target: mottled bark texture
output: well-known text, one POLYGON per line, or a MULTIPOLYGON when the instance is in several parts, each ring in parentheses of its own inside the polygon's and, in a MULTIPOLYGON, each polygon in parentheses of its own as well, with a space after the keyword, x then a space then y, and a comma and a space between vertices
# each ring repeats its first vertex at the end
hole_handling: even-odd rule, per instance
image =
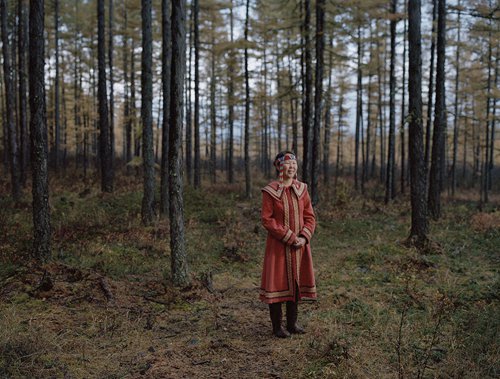
POLYGON ((427 176, 424 159, 423 142, 422 103, 421 83, 422 79, 421 38, 421 0, 409 0, 408 10, 409 24, 408 35, 409 47, 409 146, 411 193, 411 228, 408 242, 419 247, 423 247, 427 241, 428 226, 427 219, 426 186, 427 176))
POLYGON ((47 135, 44 72, 45 57, 44 52, 44 0, 30 0, 29 42, 29 82, 30 120, 32 179, 33 215, 34 232, 33 245, 33 255, 40 261, 47 261, 50 257, 50 244, 51 234, 48 179, 48 148, 47 135))
POLYGON ((440 219, 441 213, 441 194, 443 186, 445 151, 446 118, 445 107, 445 55, 446 33, 446 8, 445 0, 438 0, 438 19, 437 52, 436 83, 436 95, 434 121, 434 125, 432 146, 431 165, 429 179, 428 207, 429 213, 434 220, 440 219))
POLYGON ((99 127, 100 134, 99 135, 100 158, 101 166, 101 190, 104 192, 112 192, 114 176, 112 164, 110 132, 108 114, 108 107, 106 89, 105 47, 104 12, 104 0, 98 0, 98 57, 98 97, 99 127))
POLYGON ((171 70, 171 41, 172 37, 171 30, 171 26, 170 1, 166 0, 162 0, 162 77, 163 99, 162 143, 161 173, 160 196, 160 211, 161 215, 167 217, 169 210, 168 181, 169 128, 170 120, 170 100, 171 70))
POLYGON ((11 173, 11 192, 12 196, 15 201, 19 200, 21 193, 21 181, 19 161, 19 154, 17 140, 17 135, 15 121, 15 110, 16 112, 14 85, 12 61, 11 60, 11 49, 9 39, 7 12, 7 7, 6 0, 0 0, 1 31, 3 60, 3 67, 6 104, 6 117, 5 119, 9 150, 9 161, 11 173))
POLYGON ((154 199, 155 177, 153 142, 152 113, 152 31, 151 27, 152 15, 152 0, 143 0, 141 9, 142 21, 142 53, 141 76, 141 108, 142 130, 143 162, 143 188, 142 211, 142 218, 143 224, 148 225, 153 222, 154 214, 154 199))
POLYGON ((171 122, 169 136, 170 143, 169 154, 169 189, 170 205, 169 209, 170 223, 170 236, 171 270, 173 285, 182 287, 188 285, 190 281, 189 277, 185 244, 183 198, 182 155, 181 156, 182 128, 183 88, 186 62, 185 53, 185 0, 172 0, 172 60, 171 83, 171 122))

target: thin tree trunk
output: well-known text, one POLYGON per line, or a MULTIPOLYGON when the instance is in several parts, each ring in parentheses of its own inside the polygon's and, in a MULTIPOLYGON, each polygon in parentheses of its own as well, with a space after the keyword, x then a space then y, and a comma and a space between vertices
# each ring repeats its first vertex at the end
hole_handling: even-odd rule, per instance
MULTIPOLYGON (((211 67, 210 90, 210 151, 209 170, 210 180, 213 185, 216 181, 216 116, 216 106, 215 102, 216 92, 215 57, 214 51, 212 48, 211 61, 211 67)), ((212 42, 212 46, 215 46, 215 41, 213 38, 212 42)))
MULTIPOLYGON (((495 144, 495 132, 496 124, 495 126, 496 116, 496 107, 497 97, 493 97, 491 126, 490 131, 491 131, 490 142, 490 148, 488 166, 488 183, 487 187, 490 192, 492 189, 492 175, 494 168, 494 162, 495 156, 494 158, 495 144)), ((495 66, 495 71, 494 88, 498 88, 498 69, 499 55, 499 51, 497 48, 497 52, 495 66)))
POLYGON ((113 171, 111 155, 111 148, 110 133, 108 113, 106 89, 105 57, 104 26, 104 0, 98 0, 98 81, 99 115, 100 142, 101 180, 101 190, 104 192, 113 192, 113 171))
POLYGON ((166 0, 162 0, 162 78, 163 100, 162 140, 161 176, 160 195, 160 212, 164 217, 168 216, 169 209, 168 186, 168 172, 169 164, 168 160, 169 152, 169 131, 170 121, 169 123, 170 113, 171 72, 172 70, 171 65, 172 53, 171 48, 172 34, 172 30, 170 8, 170 1, 166 0))
POLYGON ((355 138, 355 151, 354 174, 354 186, 356 191, 360 190, 359 189, 359 158, 360 138, 360 134, 362 111, 362 75, 361 62, 362 50, 361 31, 361 27, 362 26, 358 25, 357 30, 357 40, 358 38, 357 47, 357 84, 356 91, 357 95, 356 106, 356 115, 355 138))
POLYGON ((154 218, 155 176, 153 142, 152 113, 152 26, 152 0, 143 0, 141 9, 142 23, 142 51, 141 74, 141 109, 142 131, 144 191, 142 202, 142 218, 143 224, 148 225, 152 223, 154 218))
POLYGON ((248 59, 248 48, 249 18, 249 6, 250 0, 246 0, 246 9, 245 28, 244 32, 245 44, 244 54, 245 76, 245 122, 244 133, 245 137, 244 144, 244 152, 245 174, 245 190, 247 199, 252 197, 251 188, 250 158, 249 153, 249 144, 250 114, 250 87, 249 82, 248 59))
POLYGON ((493 141, 490 141, 490 104, 492 96, 491 92, 492 74, 492 31, 491 18, 490 21, 488 39, 489 40, 488 47, 488 75, 487 84, 486 107, 485 134, 484 155, 484 159, 483 163, 481 167, 482 171, 481 176, 481 204, 488 203, 489 199, 488 187, 489 167, 489 157, 490 143, 493 144, 493 141))
POLYGON ((312 56, 310 44, 310 19, 311 15, 310 4, 310 0, 304 0, 304 46, 305 77, 302 78, 305 80, 305 94, 303 113, 304 111, 303 124, 303 181, 310 185, 311 185, 311 172, 312 166, 311 162, 312 158, 312 140, 313 134, 311 129, 312 113, 312 84, 313 80, 312 75, 312 56))
POLYGON ((14 201, 19 201, 21 194, 21 182, 19 160, 19 155, 15 122, 15 97, 13 77, 13 69, 11 61, 11 56, 10 45, 8 35, 7 6, 5 0, 0 0, 1 24, 3 59, 4 78, 6 105, 6 118, 4 122, 6 122, 9 145, 11 177, 11 191, 14 201))
POLYGON ((127 168, 126 169, 127 174, 131 174, 131 168, 128 164, 132 159, 132 121, 130 109, 131 105, 129 95, 131 84, 129 80, 129 72, 128 59, 129 53, 128 48, 129 38, 125 34, 128 27, 128 15, 126 7, 124 6, 123 16, 124 20, 123 35, 124 33, 123 44, 123 62, 124 84, 124 124, 125 134, 124 159, 127 168))
POLYGON ((169 187, 170 208, 169 206, 170 232, 171 270, 173 285, 181 287, 185 287, 190 283, 185 244, 184 227, 182 161, 181 149, 182 137, 183 86, 186 62, 185 55, 185 0, 172 0, 172 70, 171 79, 170 112, 169 145, 169 172, 170 176, 169 187))
POLYGON ((438 0, 438 24, 437 47, 436 86, 436 95, 435 114, 432 147, 431 167, 430 169, 428 206, 431 217, 435 220, 439 219, 441 215, 441 193, 444 185, 442 181, 444 168, 445 150, 446 117, 445 100, 445 60, 446 28, 446 0, 438 0))
POLYGON ((324 136, 323 159, 323 172, 325 188, 328 188, 330 181, 330 151, 331 129, 331 118, 332 96, 332 80, 333 52, 332 54, 333 46, 333 37, 331 37, 329 46, 330 48, 329 52, 328 75, 328 88, 326 93, 325 112, 325 127, 324 136))
POLYGON ((436 34, 437 3, 438 0, 432 0, 433 2, 432 26, 431 39, 431 55, 429 73, 428 101, 427 108, 427 118, 425 140, 425 159, 426 169, 430 168, 429 167, 429 160, 431 152, 431 136, 432 114, 433 97, 434 89, 433 79, 434 75, 434 61, 436 46, 435 48, 436 34))
MULTIPOLYGON (((403 47, 403 62, 402 66, 403 70, 402 79, 402 90, 401 121, 400 137, 401 157, 401 174, 400 179, 401 193, 404 195, 406 187, 406 154, 405 150, 406 142, 405 136, 406 114, 406 107, 405 103, 406 91, 406 63, 407 47, 406 43, 407 35, 407 22, 404 18, 403 47)), ((405 1, 405 15, 407 12, 407 4, 405 1)))
POLYGON ((421 83, 422 79, 421 56, 421 0, 409 0, 408 7, 409 31, 408 35, 409 45, 409 115, 410 119, 409 130, 410 150, 409 148, 410 162, 411 194, 411 229, 408 242, 419 247, 423 247, 427 241, 428 226, 427 221, 426 185, 427 177, 426 168, 424 160, 423 141, 422 108, 422 102, 421 83))
MULTIPOLYGON (((234 48, 232 45, 229 54, 229 58, 228 71, 229 78, 228 87, 228 124, 229 130, 228 153, 228 182, 233 184, 234 180, 234 105, 235 101, 234 96, 234 66, 236 58, 234 54, 234 48)), ((233 34, 233 1, 231 0, 230 3, 230 39, 231 45, 234 41, 233 34)))
POLYGON ((393 17, 390 22, 390 37, 391 41, 390 66, 390 98, 389 102, 390 110, 390 117, 389 134, 387 166, 386 183, 385 204, 389 203, 395 196, 395 122, 396 111, 395 108, 395 96, 396 86, 395 67, 396 45, 396 28, 397 20, 394 18, 397 11, 397 0, 391 0, 391 12, 393 17))
POLYGON ((312 156, 311 185, 311 192, 312 204, 315 205, 319 203, 319 193, 318 188, 320 172, 320 137, 323 94, 323 71, 324 61, 323 57, 324 47, 324 14, 325 0, 316 0, 316 64, 315 87, 315 107, 313 133, 312 156))
POLYGON ((18 15, 19 19, 18 30, 18 54, 19 104, 20 145, 20 158, 21 180, 23 187, 26 186, 26 181, 28 173, 29 157, 30 152, 29 147, 30 146, 28 129, 27 106, 27 67, 26 56, 28 40, 28 14, 25 1, 18 1, 18 15))
MULTIPOLYGON (((32 173, 33 221, 34 228, 33 249, 33 255, 40 261, 47 261, 50 257, 50 247, 51 233, 48 176, 48 150, 46 117, 44 73, 44 0, 30 0, 29 42, 29 86, 31 151, 32 173)), ((1 4, 5 7, 5 1, 1 0, 1 4)))
POLYGON ((108 51, 109 83, 110 88, 109 103, 110 130, 111 155, 112 165, 114 164, 115 154, 115 145, 114 122, 114 97, 113 58, 113 52, 114 48, 113 39, 113 17, 114 13, 113 8, 113 0, 109 0, 108 28, 109 30, 108 51))
POLYGON ((59 93, 59 0, 54 0, 54 15, 55 49, 55 82, 54 86, 55 96, 55 111, 54 115, 55 129, 55 135, 54 158, 54 167, 56 172, 58 172, 60 167, 60 111, 59 102, 60 104, 59 93))
POLYGON ((457 183, 456 176, 456 172, 458 149, 458 138, 459 130, 458 132, 459 108, 459 88, 460 66, 460 58, 461 28, 461 19, 460 0, 458 0, 457 6, 458 10, 457 23, 458 30, 457 31, 457 44, 455 58, 456 65, 455 86, 455 95, 454 112, 453 153, 451 173, 451 189, 452 195, 454 198, 457 183))
POLYGON ((199 41, 199 0, 193 0, 193 5, 194 43, 195 60, 194 64, 195 66, 194 101, 194 170, 194 188, 201 188, 201 178, 200 155, 200 120, 199 110, 200 106, 199 101, 199 65, 200 61, 199 52, 200 48, 199 41))
POLYGON ((192 57, 192 50, 194 25, 193 18, 194 13, 193 10, 193 4, 191 3, 191 9, 189 21, 189 40, 188 44, 189 54, 189 58, 186 70, 187 70, 187 94, 186 117, 186 163, 186 171, 188 184, 191 185, 193 180, 192 147, 192 111, 191 88, 191 83, 192 79, 191 75, 192 57))

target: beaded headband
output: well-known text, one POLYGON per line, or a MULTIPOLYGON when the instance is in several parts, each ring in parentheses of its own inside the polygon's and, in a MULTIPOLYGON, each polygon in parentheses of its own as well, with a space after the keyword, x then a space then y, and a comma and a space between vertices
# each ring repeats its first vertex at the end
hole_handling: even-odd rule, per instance
POLYGON ((296 160, 296 158, 294 154, 290 153, 287 153, 282 156, 276 159, 274 163, 274 165, 277 169, 279 173, 279 178, 280 186, 283 186, 283 164, 285 161, 292 160, 296 160))

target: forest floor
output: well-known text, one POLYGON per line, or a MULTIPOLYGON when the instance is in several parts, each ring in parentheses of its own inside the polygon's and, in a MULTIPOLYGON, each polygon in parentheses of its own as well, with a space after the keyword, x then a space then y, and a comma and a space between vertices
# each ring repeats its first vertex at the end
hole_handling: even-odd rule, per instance
POLYGON ((97 183, 85 182, 76 176, 51 181, 51 202, 53 237, 51 261, 40 268, 29 257, 32 229, 29 190, 18 205, 11 202, 5 181, 0 188, 0 378, 420 378, 443 377, 492 378, 500 376, 499 326, 500 196, 492 195, 490 204, 479 212, 474 193, 461 193, 455 200, 445 199, 442 219, 431 224, 432 249, 423 253, 404 246, 410 223, 408 197, 385 207, 376 187, 364 198, 353 194, 342 181, 334 198, 324 198, 317 209, 318 226, 312 244, 319 300, 299 304, 299 320, 308 333, 283 340, 272 337, 267 306, 257 299, 266 232, 260 225, 260 196, 256 182, 254 200, 243 199, 243 185, 207 185, 199 192, 186 187, 185 200, 186 243, 193 286, 182 290, 170 287, 169 232, 166 220, 146 228, 140 223, 141 177, 118 176, 114 194, 101 194, 97 183))

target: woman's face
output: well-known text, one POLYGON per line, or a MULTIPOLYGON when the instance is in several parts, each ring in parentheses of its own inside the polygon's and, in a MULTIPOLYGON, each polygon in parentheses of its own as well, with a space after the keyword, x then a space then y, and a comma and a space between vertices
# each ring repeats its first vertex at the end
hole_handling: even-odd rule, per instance
POLYGON ((283 177, 285 180, 288 179, 293 179, 295 176, 297 172, 297 161, 295 160, 287 160, 283 162, 283 177))

